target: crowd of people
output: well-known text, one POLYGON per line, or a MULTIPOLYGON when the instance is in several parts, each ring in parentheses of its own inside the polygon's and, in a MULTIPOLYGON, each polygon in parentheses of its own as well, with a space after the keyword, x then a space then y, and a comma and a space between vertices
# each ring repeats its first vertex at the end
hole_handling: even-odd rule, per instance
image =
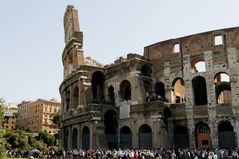
POLYGON ((33 158, 56 159, 228 159, 230 158, 235 159, 239 159, 239 149, 212 149, 214 150, 208 149, 168 149, 161 148, 157 149, 129 149, 107 150, 103 149, 91 150, 86 151, 81 149, 76 149, 68 151, 61 150, 57 151, 51 150, 39 152, 35 151, 35 154, 25 150, 21 150, 17 151, 11 150, 8 151, 8 157, 16 157, 20 158, 25 157, 33 158))

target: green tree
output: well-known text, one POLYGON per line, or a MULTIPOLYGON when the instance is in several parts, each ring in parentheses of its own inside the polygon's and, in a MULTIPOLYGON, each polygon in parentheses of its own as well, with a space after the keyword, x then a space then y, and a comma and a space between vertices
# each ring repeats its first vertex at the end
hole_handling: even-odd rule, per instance
POLYGON ((37 137, 37 139, 42 141, 46 144, 47 144, 48 147, 51 146, 55 145, 54 144, 55 139, 54 138, 51 134, 46 131, 40 131, 37 137))
POLYGON ((29 140, 29 133, 26 132, 26 131, 19 129, 15 130, 10 130, 6 131, 5 135, 4 133, 4 138, 5 138, 10 147, 7 148, 11 148, 15 149, 17 148, 24 149, 28 149, 30 146, 28 138, 29 140))
POLYGON ((5 132, 2 126, 3 122, 2 124, 4 116, 3 115, 3 104, 4 102, 2 98, 0 98, 0 158, 3 158, 5 154, 5 146, 6 142, 4 138, 3 139, 3 135, 5 132))

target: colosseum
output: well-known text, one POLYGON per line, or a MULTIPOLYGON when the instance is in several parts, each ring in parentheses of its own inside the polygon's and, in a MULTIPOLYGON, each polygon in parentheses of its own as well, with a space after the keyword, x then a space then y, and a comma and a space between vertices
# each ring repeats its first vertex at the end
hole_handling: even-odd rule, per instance
POLYGON ((239 27, 215 30, 160 42, 144 47, 144 55, 129 53, 126 58, 121 57, 108 65, 103 65, 89 57, 84 57, 83 46, 83 34, 80 29, 78 18, 78 11, 72 6, 67 6, 64 17, 65 47, 62 56, 64 71, 64 79, 60 86, 60 92, 62 100, 61 146, 65 149, 81 148, 85 149, 108 148, 133 148, 166 147, 170 148, 185 147, 213 148, 218 147, 223 148, 234 147, 238 145, 239 139, 237 132, 239 132, 239 73, 238 69, 239 61, 239 27))

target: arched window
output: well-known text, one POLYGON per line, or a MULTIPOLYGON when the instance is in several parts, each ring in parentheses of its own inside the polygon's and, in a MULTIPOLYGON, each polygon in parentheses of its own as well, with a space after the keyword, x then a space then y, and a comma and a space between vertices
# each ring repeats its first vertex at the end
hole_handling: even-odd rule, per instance
POLYGON ((82 149, 84 150, 88 150, 90 147, 90 131, 88 127, 86 125, 83 129, 82 134, 82 149))
POLYGON ((120 131, 120 148, 132 148, 132 136, 130 128, 127 126, 125 126, 121 128, 120 131))
POLYGON ((76 128, 73 130, 72 137, 72 147, 73 149, 77 149, 78 139, 78 130, 76 128))
POLYGON ((226 104, 231 103, 232 99, 231 92, 230 80, 229 76, 225 73, 220 73, 222 72, 215 74, 214 80, 216 95, 217 103, 220 104, 226 104))
POLYGON ((177 78, 173 81, 172 86, 172 103, 185 103, 185 85, 183 79, 179 78, 177 78))
POLYGON ((151 148, 152 146, 152 130, 149 125, 145 124, 144 124, 140 126, 139 131, 139 148, 151 148))
POLYGON ((157 82, 154 87, 155 93, 158 99, 165 100, 165 88, 163 83, 161 82, 157 82))
POLYGON ((120 87, 120 94, 122 99, 125 100, 130 100, 131 98, 131 85, 129 81, 127 80, 125 80, 121 82, 120 87))
POLYGON ((152 71, 150 67, 151 66, 145 65, 144 66, 143 64, 142 69, 141 71, 143 76, 151 77, 152 75, 152 71))
POLYGON ((79 104, 79 88, 77 86, 74 88, 73 95, 73 107, 76 108, 79 104))
POLYGON ((93 99, 96 100, 103 100, 104 98, 105 81, 105 76, 102 72, 98 71, 94 72, 92 75, 92 79, 91 83, 92 85, 93 99))
POLYGON ((194 99, 195 105, 206 105, 208 101, 207 100, 207 92, 206 81, 204 77, 198 76, 196 77, 194 77, 192 81, 194 95, 194 99))
POLYGON ((206 72, 206 68, 205 63, 204 61, 200 61, 196 63, 194 63, 196 64, 192 66, 192 73, 201 72, 206 72))
POLYGON ((179 125, 175 127, 174 130, 174 139, 175 147, 178 148, 182 148, 189 147, 189 139, 187 127, 180 125, 179 125))
POLYGON ((234 128, 232 126, 230 122, 226 121, 221 123, 218 126, 218 133, 219 147, 222 148, 228 148, 235 147, 235 140, 236 142, 234 128))
POLYGON ((117 148, 118 142, 117 134, 118 126, 118 122, 117 113, 113 110, 109 110, 105 113, 104 117, 105 133, 107 138, 108 146, 110 149, 114 149, 117 148))
POLYGON ((68 111, 70 107, 70 91, 67 91, 66 94, 66 103, 65 101, 66 105, 66 110, 68 111))
POLYGON ((115 99, 114 88, 115 87, 112 86, 108 87, 108 95, 109 103, 112 105, 116 104, 115 103, 115 99))

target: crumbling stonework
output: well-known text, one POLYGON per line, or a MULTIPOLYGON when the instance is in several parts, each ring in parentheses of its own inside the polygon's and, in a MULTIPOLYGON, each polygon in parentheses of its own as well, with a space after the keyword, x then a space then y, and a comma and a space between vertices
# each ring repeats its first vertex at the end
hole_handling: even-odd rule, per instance
POLYGON ((78 24, 77 12, 72 6, 68 6, 64 17, 66 44, 63 54, 64 75, 64 79, 60 87, 60 91, 62 99, 62 119, 61 130, 62 140, 61 144, 65 149, 84 148, 82 149, 97 148, 121 148, 166 147, 199 147, 203 148, 220 147, 232 147, 238 145, 239 139, 237 133, 239 129, 238 115, 239 111, 239 74, 237 70, 239 62, 239 28, 231 28, 207 32, 169 40, 150 45, 145 47, 143 56, 136 54, 128 54, 126 58, 119 58, 112 64, 104 66, 89 58, 84 58, 82 47, 83 39, 83 35, 78 24))

